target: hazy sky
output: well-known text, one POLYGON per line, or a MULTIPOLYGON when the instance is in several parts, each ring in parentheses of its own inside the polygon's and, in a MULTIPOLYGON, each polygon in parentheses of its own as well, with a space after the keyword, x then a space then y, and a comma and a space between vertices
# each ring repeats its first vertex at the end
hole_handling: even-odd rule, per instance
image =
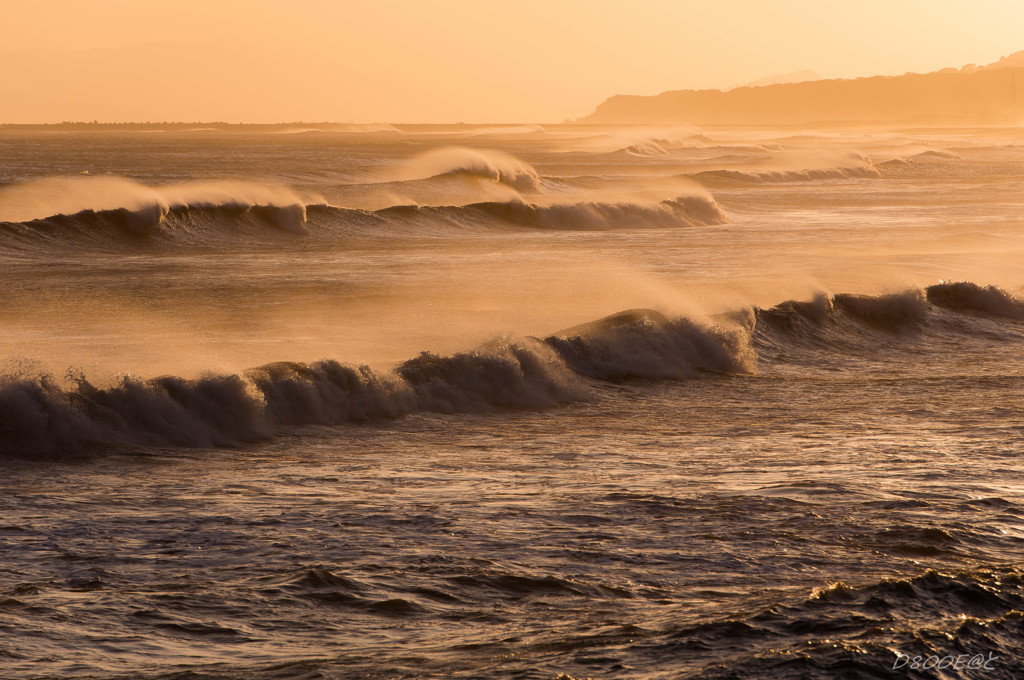
POLYGON ((486 0, 43 0, 0 2, 0 122, 48 122, 66 120, 386 121, 397 122, 556 122, 585 115, 604 99, 616 93, 653 94, 669 89, 727 87, 782 73, 811 68, 827 78, 924 71, 972 63, 988 63, 1024 47, 1024 3, 1020 0, 709 0, 705 2, 658 0, 518 0, 500 3, 486 0))

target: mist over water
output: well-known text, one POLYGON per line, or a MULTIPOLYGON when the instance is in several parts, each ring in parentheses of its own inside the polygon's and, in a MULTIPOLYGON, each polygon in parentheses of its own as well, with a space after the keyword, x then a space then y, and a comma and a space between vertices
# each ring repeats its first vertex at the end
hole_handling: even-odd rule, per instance
POLYGON ((423 128, 396 126, 278 132, 52 133, 0 130, 0 485, 0 612, 0 675, 13 678, 698 677, 889 677, 902 656, 996 656, 984 670, 945 671, 944 677, 1016 678, 1023 672, 1020 433, 1024 382, 1024 137, 1018 129, 836 131, 508 125, 423 128))

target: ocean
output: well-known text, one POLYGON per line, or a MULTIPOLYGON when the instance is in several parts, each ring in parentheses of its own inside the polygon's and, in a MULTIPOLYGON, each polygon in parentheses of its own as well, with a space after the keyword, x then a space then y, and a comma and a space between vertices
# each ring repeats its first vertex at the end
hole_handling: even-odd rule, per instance
POLYGON ((0 128, 0 677, 13 679, 616 678, 1018 678, 1024 676, 1024 359, 1024 129, 776 129, 562 125, 0 128))

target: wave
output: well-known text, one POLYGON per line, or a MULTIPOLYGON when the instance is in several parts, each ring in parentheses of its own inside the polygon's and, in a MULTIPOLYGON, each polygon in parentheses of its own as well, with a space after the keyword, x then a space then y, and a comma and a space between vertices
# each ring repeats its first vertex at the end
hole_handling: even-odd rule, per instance
POLYGON ((588 136, 571 140, 568 150, 605 154, 623 154, 635 156, 654 156, 669 155, 674 149, 689 148, 701 148, 706 145, 715 144, 714 140, 695 127, 672 127, 668 128, 636 129, 588 136))
POLYGON ((730 152, 735 154, 748 153, 770 153, 784 151, 781 145, 770 143, 748 144, 738 144, 714 143, 695 147, 708 152, 730 152))
POLYGON ((822 294, 809 301, 786 301, 771 308, 755 310, 756 320, 765 328, 774 331, 803 333, 845 321, 852 321, 866 328, 896 333, 919 327, 927 316, 928 304, 923 293, 917 289, 901 293, 876 296, 840 294, 830 297, 822 294))
POLYGON ((717 202, 709 196, 691 195, 650 203, 624 202, 610 203, 598 202, 557 203, 545 205, 526 203, 521 201, 477 203, 459 207, 419 208, 420 212, 441 213, 449 218, 461 221, 471 216, 507 224, 554 230, 596 230, 679 227, 723 224, 728 220, 717 202))
POLYGON ((881 171, 887 172, 895 170, 897 171, 904 170, 909 166, 913 166, 913 162, 901 157, 897 157, 882 161, 876 164, 876 167, 881 171))
POLYGON ((823 366, 838 367, 837 360, 856 357, 871 361, 879 359, 879 347, 920 351, 934 342, 960 344, 965 338, 1020 342, 1022 328, 1013 322, 1024 320, 1024 300, 993 286, 983 286, 969 282, 946 282, 923 289, 876 296, 841 294, 830 296, 822 294, 809 301, 787 301, 766 309, 754 309, 738 320, 756 328, 750 336, 760 364, 776 366, 801 366, 815 370, 823 366))
POLYGON ((959 154, 950 151, 938 149, 930 149, 910 156, 911 160, 953 160, 963 158, 959 154))
POLYGON ((258 367, 237 375, 209 375, 193 380, 175 377, 144 379, 125 377, 110 387, 96 387, 82 375, 70 376, 66 385, 48 376, 8 376, 0 381, 0 452, 9 455, 63 455, 109 447, 233 447, 274 437, 283 427, 302 425, 332 425, 398 417, 413 412, 465 413, 508 409, 541 408, 588 399, 596 382, 648 378, 686 378, 706 372, 740 372, 753 370, 743 331, 683 319, 670 320, 654 311, 639 310, 617 315, 546 337, 498 340, 473 350, 444 356, 425 352, 384 372, 327 360, 309 364, 281 362, 258 367))
POLYGON ((428 610, 413 600, 394 597, 370 584, 336 574, 321 565, 302 570, 285 578, 263 578, 259 589, 262 594, 295 598, 316 604, 367 612, 379 615, 401 617, 422 613, 428 610))
POLYGON ((667 156, 680 151, 699 152, 703 155, 714 153, 744 154, 768 154, 784 150, 781 145, 770 143, 732 143, 720 142, 701 133, 695 133, 689 136, 675 137, 655 136, 626 138, 634 141, 619 141, 623 145, 603 152, 613 156, 624 156, 647 157, 667 156))
POLYGON ((56 246, 74 249, 122 250, 167 245, 213 245, 223 243, 237 243, 246 238, 260 240, 275 236, 306 235, 306 205, 298 204, 277 206, 234 202, 221 204, 178 206, 173 207, 156 204, 136 209, 120 208, 98 211, 89 209, 68 215, 61 214, 22 223, 0 223, 0 247, 28 250, 56 246))
POLYGON ((650 137, 628 145, 614 152, 634 156, 660 156, 669 155, 676 151, 685 150, 738 154, 745 153, 761 154, 775 152, 783 150, 780 145, 768 143, 762 144, 735 144, 721 143, 703 134, 696 134, 690 137, 682 138, 650 137))
POLYGON ((907 156, 899 156, 875 163, 874 167, 888 177, 910 177, 925 172, 922 166, 930 163, 953 160, 963 157, 951 151, 932 149, 907 156))
POLYGON ((472 350, 445 355, 426 352, 384 371, 327 360, 311 363, 277 362, 232 375, 208 375, 196 379, 123 377, 115 384, 99 388, 79 374, 60 381, 45 375, 0 377, 0 454, 27 456, 69 454, 113 447, 233 447, 274 437, 284 428, 302 425, 333 425, 402 417, 413 412, 463 413, 546 408, 593 398, 601 384, 633 380, 685 380, 711 374, 750 374, 761 365, 801 364, 803 352, 814 367, 849 350, 875 357, 881 339, 888 345, 926 332, 991 335, 992 324, 976 328, 964 320, 964 313, 997 323, 1006 319, 1024 320, 1024 301, 996 288, 958 281, 884 296, 839 294, 742 311, 707 321, 667 317, 653 310, 630 310, 539 338, 498 339, 472 350))
POLYGON ((115 251, 169 247, 209 247, 294 241, 296 237, 317 242, 353 237, 376 238, 444 235, 498 229, 594 230, 683 227, 726 223, 727 218, 711 195, 685 195, 658 202, 590 202, 537 204, 518 201, 474 203, 460 206, 393 206, 372 212, 319 204, 260 204, 229 200, 220 203, 152 204, 136 208, 90 209, 23 222, 0 222, 0 247, 25 252, 42 249, 50 253, 53 247, 115 251))
POLYGON ((755 318, 763 330, 803 333, 829 327, 843 326, 848 329, 852 323, 863 329, 896 334, 922 329, 930 323, 934 326, 942 321, 941 311, 946 310, 961 314, 971 314, 994 320, 1005 319, 1024 320, 1024 300, 995 286, 984 286, 971 282, 941 282, 921 290, 914 289, 902 292, 876 296, 844 294, 829 296, 821 294, 809 301, 787 301, 766 309, 754 309, 755 318))
POLYGON ((969 282, 944 282, 926 288, 927 301, 935 305, 954 310, 979 313, 985 315, 1024 320, 1024 301, 994 286, 982 286, 969 282))
POLYGON ((294 126, 271 130, 273 134, 285 134, 336 133, 354 133, 358 134, 379 133, 400 133, 401 131, 393 125, 385 123, 378 123, 358 124, 354 123, 344 124, 333 123, 323 127, 294 126))
POLYGON ((496 151, 453 146, 433 149, 408 160, 403 166, 395 170, 392 179, 400 181, 409 181, 448 176, 466 176, 501 183, 519 191, 537 191, 540 187, 540 178, 536 170, 530 165, 510 155, 496 151))
POLYGON ((161 185, 146 185, 116 176, 80 176, 76 177, 51 177, 29 181, 0 188, 0 222, 25 222, 61 215, 72 215, 77 213, 134 212, 161 217, 171 211, 194 207, 291 206, 311 202, 290 189, 279 185, 229 180, 203 181, 161 185))
POLYGON ((740 170, 722 169, 705 171, 684 175, 707 184, 755 183, 753 184, 770 183, 803 182, 842 179, 873 178, 881 177, 880 171, 872 165, 854 165, 856 166, 812 169, 774 170, 740 170))
POLYGON ((672 140, 661 138, 648 138, 628 145, 620 150, 630 155, 641 156, 647 156, 668 155, 670 152, 668 147, 673 147, 672 140))
POLYGON ((691 378, 705 372, 732 373, 753 371, 755 360, 746 333, 711 330, 687 318, 670 319, 652 310, 629 310, 605 318, 599 321, 566 329, 545 340, 575 373, 600 380, 621 380, 633 378, 660 379, 680 379, 691 378))
POLYGON ((531 135, 546 134, 545 128, 540 125, 502 125, 497 126, 489 126, 473 129, 463 134, 468 137, 485 136, 531 135))
POLYGON ((298 194, 284 187, 226 181, 150 186, 115 177, 95 178, 51 178, 8 187, 0 193, 0 247, 28 248, 41 245, 52 246, 115 248, 137 246, 158 242, 206 243, 219 236, 234 238, 243 232, 257 233, 270 230, 305 235, 306 203, 298 194))

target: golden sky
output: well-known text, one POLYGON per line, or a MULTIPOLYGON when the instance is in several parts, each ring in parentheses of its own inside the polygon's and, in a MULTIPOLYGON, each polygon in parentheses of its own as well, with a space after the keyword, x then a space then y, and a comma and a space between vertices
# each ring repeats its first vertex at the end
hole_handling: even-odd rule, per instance
POLYGON ((485 0, 0 0, 0 122, 197 120, 241 122, 313 121, 394 122, 556 122, 589 114, 599 102, 614 94, 654 94, 669 89, 730 87, 776 74, 810 69, 827 78, 926 71, 969 63, 987 63, 1024 48, 1024 0, 710 0, 702 3, 685 0, 517 0, 503 3, 485 0))

